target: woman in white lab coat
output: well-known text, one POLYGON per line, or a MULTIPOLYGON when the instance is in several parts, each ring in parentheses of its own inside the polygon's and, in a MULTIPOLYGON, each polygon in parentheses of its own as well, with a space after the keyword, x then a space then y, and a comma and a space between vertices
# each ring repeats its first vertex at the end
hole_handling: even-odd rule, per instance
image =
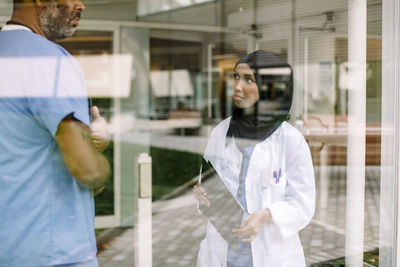
MULTIPOLYGON (((301 133, 286 121, 291 107, 293 91, 293 78, 291 66, 271 53, 259 50, 245 56, 236 63, 233 76, 233 99, 234 106, 232 116, 219 123, 212 132, 203 158, 212 164, 220 177, 245 210, 240 227, 231 231, 238 239, 238 249, 234 249, 225 241, 212 224, 208 223, 206 237, 201 243, 197 262, 198 267, 234 266, 275 267, 298 267, 305 266, 304 254, 298 233, 309 223, 314 214, 315 202, 315 188, 313 168, 309 148, 301 133)), ((195 197, 207 205, 206 193, 199 183, 194 188, 195 197)))

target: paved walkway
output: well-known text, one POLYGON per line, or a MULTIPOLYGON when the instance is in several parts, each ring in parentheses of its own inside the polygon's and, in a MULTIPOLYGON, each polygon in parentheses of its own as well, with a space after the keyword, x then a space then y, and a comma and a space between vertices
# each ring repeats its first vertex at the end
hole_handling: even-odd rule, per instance
MULTIPOLYGON (((199 245, 205 234, 206 222, 205 218, 197 212, 196 203, 189 189, 185 194, 174 199, 165 201, 153 202, 153 267, 195 266, 196 258, 199 245)), ((306 257, 307 265, 344 256, 345 236, 345 212, 346 168, 342 166, 328 166, 326 172, 329 178, 327 183, 318 178, 320 174, 320 167, 315 168, 317 180, 317 201, 316 214, 313 220, 300 234, 306 257), (328 190, 323 190, 323 186, 328 190)), ((379 233, 379 167, 367 167, 366 172, 365 246, 364 251, 371 250, 378 247, 379 233)), ((135 246, 134 229, 129 229, 120 236, 113 239, 109 244, 108 248, 99 255, 100 267, 134 267, 134 252, 135 246)), ((214 179, 210 178, 205 183, 213 183, 214 179)))

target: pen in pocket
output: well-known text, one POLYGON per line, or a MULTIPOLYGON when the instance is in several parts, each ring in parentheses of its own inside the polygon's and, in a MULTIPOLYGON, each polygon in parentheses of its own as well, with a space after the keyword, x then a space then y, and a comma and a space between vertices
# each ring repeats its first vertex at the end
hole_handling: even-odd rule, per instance
POLYGON ((273 178, 275 179, 273 179, 276 184, 279 183, 281 175, 281 170, 280 168, 278 173, 278 171, 274 171, 273 174, 273 178))

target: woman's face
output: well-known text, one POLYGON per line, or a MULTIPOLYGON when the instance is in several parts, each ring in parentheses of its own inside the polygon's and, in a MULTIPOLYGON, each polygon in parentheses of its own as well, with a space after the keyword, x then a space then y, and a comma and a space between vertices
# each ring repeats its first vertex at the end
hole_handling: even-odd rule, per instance
POLYGON ((233 100, 236 106, 240 108, 246 108, 250 107, 256 103, 259 99, 259 93, 258 88, 255 77, 251 69, 248 65, 244 63, 239 63, 236 67, 234 71, 233 78, 233 85, 234 93, 233 100))

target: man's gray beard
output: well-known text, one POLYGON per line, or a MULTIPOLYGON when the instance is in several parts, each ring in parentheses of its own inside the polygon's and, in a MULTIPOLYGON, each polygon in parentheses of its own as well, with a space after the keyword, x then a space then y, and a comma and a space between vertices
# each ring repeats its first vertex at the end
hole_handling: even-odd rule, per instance
POLYGON ((54 41, 58 41, 64 39, 73 35, 77 28, 70 25, 71 20, 72 12, 69 11, 67 6, 53 2, 51 2, 39 12, 39 20, 40 26, 46 37, 50 40, 54 41))

